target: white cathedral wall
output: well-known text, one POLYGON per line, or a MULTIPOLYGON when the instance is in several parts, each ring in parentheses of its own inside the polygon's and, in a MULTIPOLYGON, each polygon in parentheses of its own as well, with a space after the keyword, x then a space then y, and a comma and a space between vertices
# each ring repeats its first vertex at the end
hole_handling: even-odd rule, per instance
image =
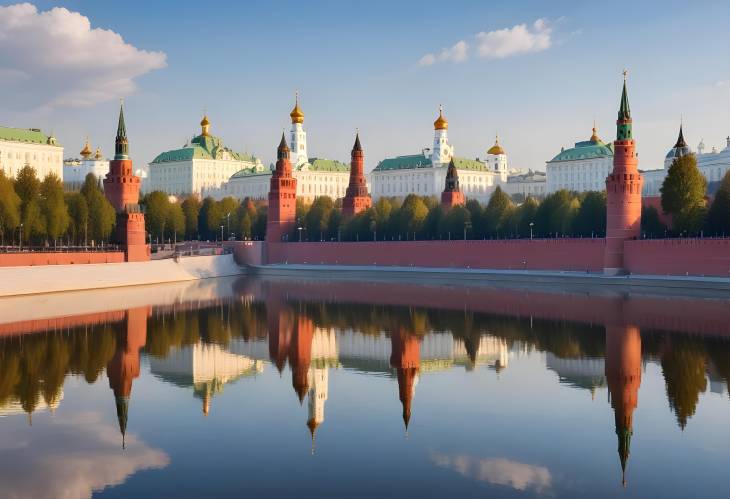
POLYGON ((38 178, 42 179, 50 173, 56 174, 59 178, 63 179, 63 147, 44 144, 37 144, 0 140, 0 168, 10 177, 15 178, 20 170, 27 164, 28 164, 36 170, 38 178))

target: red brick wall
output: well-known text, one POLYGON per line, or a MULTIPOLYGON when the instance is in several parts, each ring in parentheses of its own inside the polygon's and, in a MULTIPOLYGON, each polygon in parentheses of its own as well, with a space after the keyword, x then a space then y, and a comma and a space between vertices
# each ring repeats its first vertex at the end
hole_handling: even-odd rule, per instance
POLYGON ((697 275, 730 277, 730 239, 667 239, 663 240, 634 240, 625 242, 625 260, 626 268, 634 274, 677 275, 697 275))
POLYGON ((267 263, 291 263, 399 266, 443 267, 505 269, 599 271, 603 269, 604 239, 559 239, 525 240, 449 241, 421 241, 338 243, 269 243, 265 249, 267 263))
POLYGON ((0 253, 0 267, 25 266, 50 265, 91 264, 98 263, 119 263, 124 262, 124 252, 80 252, 58 253, 39 253, 28 252, 26 253, 0 253))

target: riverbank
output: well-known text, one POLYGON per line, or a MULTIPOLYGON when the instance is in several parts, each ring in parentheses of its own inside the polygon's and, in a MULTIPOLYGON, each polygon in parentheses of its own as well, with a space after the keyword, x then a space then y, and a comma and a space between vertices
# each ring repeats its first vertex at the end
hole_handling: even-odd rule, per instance
POLYGON ((606 276, 600 273, 588 272, 522 270, 498 270, 454 268, 384 266, 312 265, 302 264, 248 265, 246 272, 254 276, 281 278, 365 281, 381 281, 412 283, 460 285, 491 285, 525 287, 552 287, 556 286, 569 287, 575 291, 595 291, 601 289, 608 289, 618 292, 639 292, 646 291, 655 294, 690 294, 694 296, 714 296, 720 293, 730 293, 730 278, 689 276, 630 275, 624 276, 606 276))
POLYGON ((85 290, 177 282, 238 275, 244 271, 235 262, 232 255, 217 255, 215 256, 193 256, 176 259, 155 260, 139 262, 69 265, 24 266, 0 268, 0 297, 85 290))

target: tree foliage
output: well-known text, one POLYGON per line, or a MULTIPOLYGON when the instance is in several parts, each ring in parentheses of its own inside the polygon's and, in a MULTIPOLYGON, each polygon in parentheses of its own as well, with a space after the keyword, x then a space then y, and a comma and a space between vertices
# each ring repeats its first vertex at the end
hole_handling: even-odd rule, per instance
POLYGON ((707 220, 708 231, 712 234, 719 236, 723 236, 730 235, 730 171, 727 171, 715 195, 709 210, 707 220))
POLYGON ((15 191, 12 179, 8 178, 5 174, 4 170, 0 170, 0 245, 5 245, 6 232, 15 230, 20 223, 21 209, 21 200, 15 191))
POLYGON ((695 154, 689 154, 674 160, 668 171, 665 179, 661 188, 661 205, 665 213, 672 215, 673 219, 674 230, 680 233, 686 232, 692 236, 701 230, 705 213, 705 194, 708 182, 698 169, 695 154))

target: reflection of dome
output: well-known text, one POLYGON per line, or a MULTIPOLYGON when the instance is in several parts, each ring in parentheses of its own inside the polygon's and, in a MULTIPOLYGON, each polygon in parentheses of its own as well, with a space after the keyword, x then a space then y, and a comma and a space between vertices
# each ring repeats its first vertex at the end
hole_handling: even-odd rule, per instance
POLYGON ((506 153, 499 143, 498 141, 498 137, 497 135, 495 139, 495 143, 487 152, 487 154, 494 155, 502 155, 506 154, 506 153))
POLYGON ((298 104, 298 92, 295 99, 295 106, 290 114, 292 124, 302 124, 304 120, 304 114, 298 104))
POLYGON ((434 129, 437 130, 447 130, 448 128, 448 122, 444 116, 442 110, 443 112, 442 106, 440 106, 439 111, 439 115, 437 119, 435 120, 434 125, 434 129))

